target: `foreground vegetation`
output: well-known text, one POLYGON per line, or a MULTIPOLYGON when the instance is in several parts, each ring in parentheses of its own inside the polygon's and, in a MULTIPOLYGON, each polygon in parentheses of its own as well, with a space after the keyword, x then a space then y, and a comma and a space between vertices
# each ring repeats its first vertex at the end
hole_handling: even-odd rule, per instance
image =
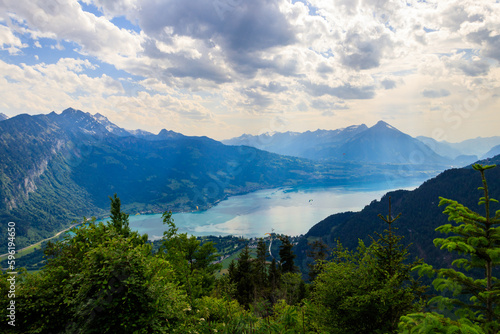
MULTIPOLYGON (((399 215, 393 216, 390 205, 387 216, 378 215, 387 228, 381 233, 376 233, 369 246, 361 241, 356 249, 346 249, 339 241, 333 250, 320 241, 311 244, 309 255, 314 261, 310 266, 308 283, 304 281, 294 262, 293 244, 287 236, 270 236, 278 239, 279 251, 268 255, 268 239, 260 239, 253 253, 247 245, 229 266, 225 275, 216 275, 221 268, 215 244, 178 232, 170 212, 164 212, 163 219, 168 228, 158 249, 147 242, 147 236, 131 231, 128 225, 128 215, 122 212, 120 200, 116 195, 111 199, 111 220, 107 223, 93 223, 75 228, 73 236, 57 242, 48 242, 45 250, 46 266, 35 275, 23 272, 18 275, 15 295, 16 313, 15 327, 7 324, 7 306, 10 301, 3 297, 0 302, 1 330, 8 333, 414 333, 497 333, 500 329, 499 283, 495 275, 500 261, 500 210, 492 214, 492 207, 497 201, 490 198, 484 172, 494 166, 475 165, 483 180, 481 204, 484 208, 484 215, 477 213, 452 200, 440 198, 451 223, 440 227, 438 231, 451 235, 434 241, 437 247, 460 255, 451 268, 436 269, 418 259, 409 259, 408 247, 397 233, 396 225, 399 215), (430 290, 417 274, 435 276, 432 287, 441 294, 429 299, 430 290)), ((9 287, 5 272, 0 282, 0 293, 6 297, 9 287)))

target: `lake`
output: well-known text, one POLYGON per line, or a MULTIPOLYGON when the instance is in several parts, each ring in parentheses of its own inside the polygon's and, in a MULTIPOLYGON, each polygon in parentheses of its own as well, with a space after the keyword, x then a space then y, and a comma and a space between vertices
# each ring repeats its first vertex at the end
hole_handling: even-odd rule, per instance
MULTIPOLYGON (((232 235, 249 237, 264 237, 265 233, 275 232, 279 234, 296 235, 304 234, 314 225, 330 215, 341 212, 350 211, 358 211, 374 200, 378 200, 389 191, 397 189, 405 189, 410 190, 419 186, 422 182, 414 181, 402 187, 387 189, 388 183, 372 184, 366 187, 298 188, 285 188, 262 190, 242 195, 230 197, 205 211, 186 213, 173 213, 173 219, 180 232, 198 236, 209 235, 232 235)), ((142 234, 147 233, 151 240, 160 239, 166 227, 163 223, 161 214, 130 216, 130 227, 142 234)))

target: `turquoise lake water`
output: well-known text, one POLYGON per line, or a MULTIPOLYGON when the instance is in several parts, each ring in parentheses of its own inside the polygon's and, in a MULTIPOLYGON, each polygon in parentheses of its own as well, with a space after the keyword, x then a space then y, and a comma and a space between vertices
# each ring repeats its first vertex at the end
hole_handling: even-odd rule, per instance
MULTIPOLYGON (((263 237, 265 233, 275 232, 279 234, 296 235, 304 234, 314 225, 330 215, 341 212, 350 211, 358 211, 374 200, 378 200, 389 191, 397 189, 413 189, 422 183, 414 181, 410 184, 406 184, 402 187, 392 188, 387 189, 388 183, 375 184, 368 187, 346 188, 341 187, 323 188, 285 188, 262 190, 243 195, 231 197, 206 211, 173 214, 174 222, 179 229, 179 233, 186 233, 198 236, 207 235, 232 235, 248 237, 263 237)), ((130 227, 142 234, 147 233, 149 238, 153 240, 161 238, 166 227, 163 223, 161 214, 130 216, 130 227)))

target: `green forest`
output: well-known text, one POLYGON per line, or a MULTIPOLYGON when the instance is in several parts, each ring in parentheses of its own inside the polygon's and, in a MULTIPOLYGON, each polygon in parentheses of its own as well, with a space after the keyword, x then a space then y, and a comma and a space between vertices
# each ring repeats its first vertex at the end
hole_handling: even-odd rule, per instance
POLYGON ((252 245, 236 238, 236 244, 226 243, 223 248, 242 248, 225 269, 218 260, 222 247, 209 238, 201 239, 179 232, 169 210, 162 215, 167 229, 160 243, 147 242, 148 236, 132 232, 118 196, 111 197, 110 220, 106 223, 91 222, 77 227, 63 240, 47 243, 44 250, 45 266, 34 274, 21 269, 16 276, 15 294, 10 283, 11 274, 4 270, 0 281, 1 333, 484 333, 491 334, 500 332, 500 286, 497 278, 500 261, 500 212, 497 199, 491 198, 487 181, 488 171, 496 166, 476 164, 472 166, 483 182, 469 192, 477 195, 480 210, 474 211, 453 199, 440 197, 439 203, 449 221, 435 230, 442 236, 433 240, 440 257, 453 257, 453 262, 449 266, 433 267, 420 258, 413 258, 409 250, 411 246, 398 232, 398 221, 402 215, 392 211, 390 199, 387 210, 372 217, 385 229, 374 233, 369 242, 359 240, 356 247, 347 248, 339 239, 333 248, 318 239, 308 245, 308 273, 301 272, 296 262, 293 238, 275 234, 252 245), (9 306, 15 304, 15 321, 10 318, 9 306), (276 251, 269 253, 271 237, 275 240, 276 251))

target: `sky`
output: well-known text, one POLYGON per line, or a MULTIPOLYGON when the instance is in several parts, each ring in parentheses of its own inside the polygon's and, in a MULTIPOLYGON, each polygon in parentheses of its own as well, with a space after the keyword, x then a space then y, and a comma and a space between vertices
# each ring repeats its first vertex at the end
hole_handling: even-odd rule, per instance
POLYGON ((10 117, 23 113, 44 114, 72 107, 86 112, 103 114, 116 124, 127 129, 142 129, 157 133, 163 128, 189 135, 202 135, 221 140, 241 135, 291 131, 301 132, 319 129, 335 129, 364 123, 369 127, 382 120, 413 136, 422 135, 455 143, 470 138, 500 135, 500 1, 473 1, 291 0, 0 0, 0 112, 10 117))

